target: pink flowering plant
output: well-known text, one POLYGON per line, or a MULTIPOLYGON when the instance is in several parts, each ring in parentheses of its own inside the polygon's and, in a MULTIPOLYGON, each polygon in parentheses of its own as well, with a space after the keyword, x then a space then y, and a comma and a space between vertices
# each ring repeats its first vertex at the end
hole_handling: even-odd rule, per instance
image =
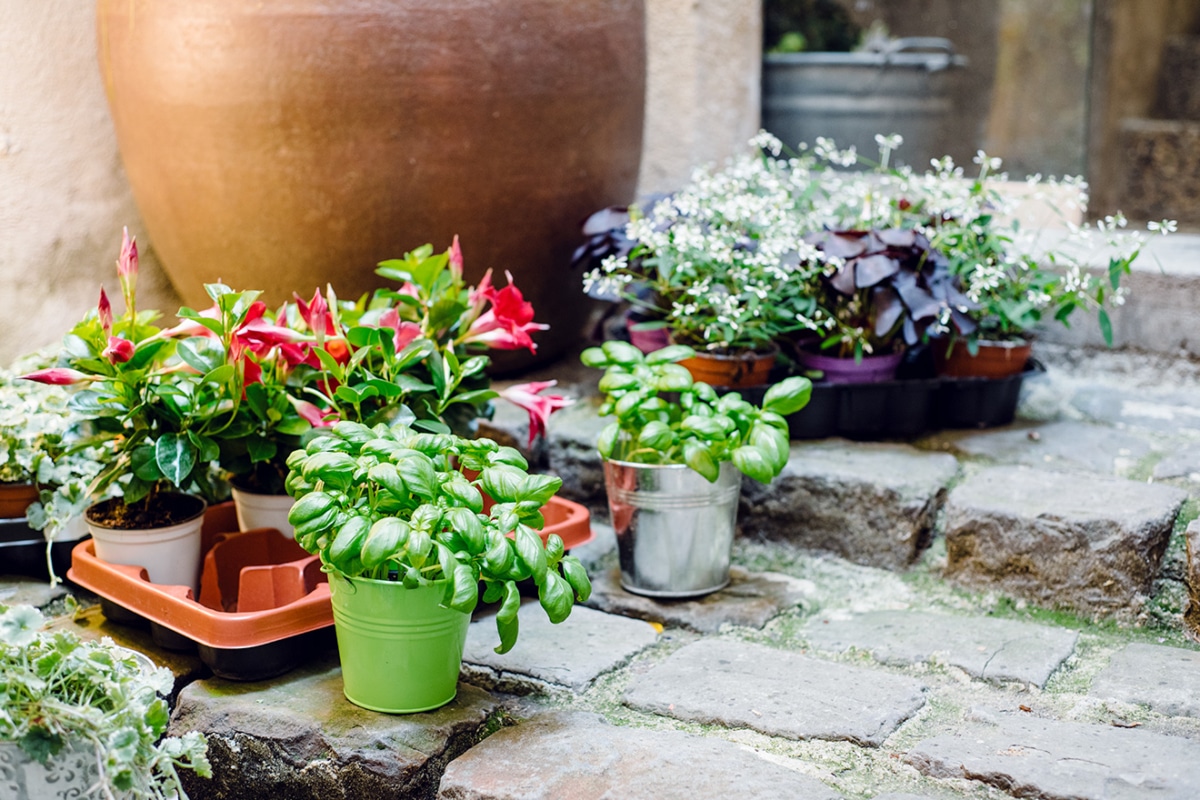
POLYGON ((304 342, 302 414, 314 425, 324 427, 343 420, 372 425, 382 422, 432 433, 472 434, 476 419, 491 417, 491 401, 502 396, 525 408, 531 415, 531 438, 543 430, 550 413, 569 402, 560 396, 541 394, 553 381, 513 387, 501 394, 491 389, 487 350, 537 349, 531 335, 548 327, 533 321, 534 310, 508 275, 507 286, 494 286, 490 269, 475 287, 465 284, 462 255, 457 236, 448 250, 437 254, 428 244, 378 266, 377 275, 399 282, 398 288, 382 288, 354 303, 340 302, 331 290, 323 297, 317 292, 309 302, 299 298, 287 311, 292 324, 307 335, 304 342))
POLYGON ((240 387, 231 364, 189 364, 187 340, 178 341, 171 332, 154 326, 158 313, 136 307, 137 246, 126 230, 117 267, 125 308, 123 315, 116 317, 107 294, 102 287, 98 305, 66 335, 59 365, 24 375, 25 379, 52 384, 83 384, 71 397, 69 408, 83 420, 90 420, 96 433, 81 446, 100 447, 106 463, 89 487, 89 495, 118 490, 123 498, 116 511, 118 519, 153 512, 159 490, 174 489, 215 499, 220 489, 212 483, 208 466, 218 455, 217 437, 235 419, 240 387))

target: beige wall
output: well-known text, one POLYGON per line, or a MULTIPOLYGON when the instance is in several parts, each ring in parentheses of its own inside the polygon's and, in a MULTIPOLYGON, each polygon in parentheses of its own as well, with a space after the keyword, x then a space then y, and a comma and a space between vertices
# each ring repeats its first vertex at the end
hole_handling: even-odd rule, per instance
POLYGON ((742 149, 759 128, 762 19, 761 0, 647 0, 648 77, 643 160, 639 182, 639 195, 673 190, 685 182, 694 166, 721 161, 742 149))
MULTIPOLYGON (((0 5, 0 237, 0 364, 7 364, 16 356, 58 341, 71 324, 95 304, 101 280, 116 294, 114 265, 123 224, 138 236, 143 256, 138 305, 174 311, 180 303, 159 267, 124 176, 96 62, 93 4, 84 0, 11 0, 0 5)), ((761 5, 758 0, 647 0, 649 82, 641 192, 669 190, 684 182, 694 165, 723 159, 741 147, 758 128, 761 5)))
MULTIPOLYGON (((57 341, 72 323, 96 303, 101 279, 112 294, 118 294, 114 267, 124 224, 146 245, 139 218, 122 170, 96 64, 92 5, 81 0, 41 0, 0 3, 0 144, 0 322, 0 364, 8 364, 15 356, 57 341)), ((151 251, 143 258, 139 294, 144 304, 173 310, 179 306, 151 251)))

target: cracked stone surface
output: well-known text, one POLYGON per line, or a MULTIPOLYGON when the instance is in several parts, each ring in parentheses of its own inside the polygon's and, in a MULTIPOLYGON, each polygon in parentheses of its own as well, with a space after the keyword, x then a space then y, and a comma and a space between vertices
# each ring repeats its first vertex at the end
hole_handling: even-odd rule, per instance
POLYGON ((1085 479, 1066 473, 1015 467, 993 467, 969 476, 949 494, 945 515, 947 554, 946 578, 972 588, 997 590, 1050 607, 1069 607, 1079 611, 1128 618, 1135 616, 1144 604, 1186 493, 1170 486, 1094 476, 1085 479))
POLYGON ((932 438, 931 442, 970 457, 987 459, 998 463, 1023 465, 1058 471, 1080 471, 1113 476, 1124 476, 1152 450, 1149 440, 1136 434, 1104 426, 1072 421, 1059 421, 1046 423, 1029 423, 982 431, 943 432, 932 438))
POLYGON ((823 661, 795 653, 731 639, 705 639, 683 647, 663 663, 635 679, 626 692, 624 701, 631 707, 679 719, 732 728, 749 728, 769 735, 795 739, 844 740, 875 747, 925 704, 925 689, 919 681, 873 669, 823 661))
POLYGON ((1144 705, 1159 713, 1174 716, 1200 717, 1200 652, 1173 647, 1141 643, 1131 643, 1113 655, 1109 663, 1093 682, 1090 693, 1094 697, 1144 705))
POLYGON ((743 534, 788 542, 804 548, 831 552, 854 563, 891 569, 903 569, 915 559, 926 543, 948 483, 957 475, 958 462, 948 454, 921 451, 907 445, 828 441, 814 444, 792 444, 788 465, 769 486, 745 480, 739 521, 743 534))
POLYGON ((618 667, 634 655, 657 641, 657 631, 646 622, 606 613, 577 605, 566 620, 556 625, 551 624, 538 603, 530 602, 522 605, 518 613, 520 633, 516 645, 506 654, 498 655, 493 650, 499 641, 494 619, 487 617, 471 623, 464 652, 463 674, 470 682, 487 687, 522 693, 541 690, 550 687, 563 687, 581 691, 588 687, 597 677, 618 667))
POLYGON ((768 761, 732 743, 682 733, 612 726, 595 714, 577 713, 547 713, 498 732, 450 764, 440 785, 439 800, 563 800, 567 798, 606 798, 626 800, 694 800, 698 798, 787 798, 797 800, 837 800, 843 796, 813 778, 768 761))
POLYGON ((605 611, 659 623, 665 626, 684 628, 702 633, 716 633, 726 624, 760 629, 771 619, 783 611, 795 607, 813 594, 814 588, 811 582, 778 573, 754 573, 735 566, 730 569, 730 584, 723 590, 701 598, 682 600, 655 600, 630 593, 621 588, 619 569, 605 570, 592 575, 593 592, 587 604, 605 611))
POLYGON ((393 800, 433 797, 446 763, 470 747, 499 706, 489 694, 478 688, 460 683, 457 698, 437 711, 407 715, 373 713, 350 703, 342 694, 341 672, 335 661, 326 660, 269 682, 233 683, 217 679, 194 682, 182 691, 168 731, 175 736, 195 729, 208 734, 215 777, 208 781, 185 774, 185 789, 195 798, 220 798, 224 800, 259 800, 282 797, 291 800, 393 800))
POLYGON ((1144 798, 1167 800, 1193 800, 1200 795, 1200 742, 1143 730, 1037 718, 1018 711, 976 710, 968 721, 953 732, 925 739, 910 750, 904 759, 926 775, 939 778, 965 778, 996 786, 1015 796, 1051 800, 1110 800, 1144 798))
POLYGON ((852 647, 870 652, 875 659, 886 663, 916 663, 933 660, 961 668, 970 675, 988 680, 1019 681, 1043 687, 1052 674, 1072 653, 1079 636, 1076 631, 1013 620, 959 616, 907 610, 873 612, 846 619, 832 619, 817 615, 804 631, 812 647, 825 651, 844 652, 852 647))
MULTIPOLYGON (((13 575, 0 575, 0 603, 8 606, 29 605, 42 610, 55 600, 66 595, 68 590, 61 584, 51 587, 48 581, 13 575)), ((0 570, 3 570, 3 550, 0 548, 0 570)))

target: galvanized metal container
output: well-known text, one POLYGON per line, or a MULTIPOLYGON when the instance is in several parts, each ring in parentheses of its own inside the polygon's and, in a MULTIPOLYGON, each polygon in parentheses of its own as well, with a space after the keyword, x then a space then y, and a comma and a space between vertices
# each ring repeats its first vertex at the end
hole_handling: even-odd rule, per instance
POLYGON ((728 584, 731 548, 735 530, 742 474, 729 462, 721 463, 718 480, 713 484, 685 465, 651 465, 609 460, 604 462, 605 477, 612 522, 617 536, 622 586, 631 593, 660 598, 690 598, 715 592, 728 584))
POLYGON ((831 138, 843 149, 853 144, 868 160, 878 158, 875 134, 902 134, 905 142, 892 158, 924 170, 931 159, 943 156, 947 144, 940 133, 951 110, 948 81, 950 68, 964 66, 967 59, 954 53, 953 45, 946 39, 920 37, 895 40, 884 51, 843 53, 829 52, 765 54, 763 59, 762 126, 794 149, 799 142, 814 143, 817 137, 831 138))

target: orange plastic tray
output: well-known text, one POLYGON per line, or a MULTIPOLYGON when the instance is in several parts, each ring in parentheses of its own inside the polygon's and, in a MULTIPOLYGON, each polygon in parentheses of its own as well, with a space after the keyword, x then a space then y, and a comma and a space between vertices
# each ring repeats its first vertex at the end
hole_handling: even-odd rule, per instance
MULTIPOLYGON (((272 528, 237 533, 236 516, 231 502, 211 507, 206 513, 202 533, 203 561, 198 599, 189 586, 152 584, 143 567, 110 564, 96 557, 93 542, 87 539, 74 548, 68 579, 105 599, 105 614, 120 621, 148 620, 157 643, 171 649, 198 648, 201 659, 219 675, 236 679, 258 679, 288 671, 304 650, 284 641, 325 629, 333 624, 328 584, 318 559, 272 528)), ((581 505, 556 497, 542 509, 546 524, 541 534, 558 533, 568 550, 593 540, 589 511, 581 505)))

